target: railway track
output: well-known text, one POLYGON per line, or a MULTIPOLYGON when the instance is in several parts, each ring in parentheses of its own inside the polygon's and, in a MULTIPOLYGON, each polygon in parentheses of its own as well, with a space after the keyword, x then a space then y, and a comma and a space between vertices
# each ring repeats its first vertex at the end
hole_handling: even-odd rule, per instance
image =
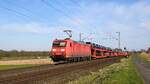
POLYGON ((46 65, 35 67, 30 68, 18 69, 3 71, 0 72, 0 84, 41 84, 45 83, 52 84, 63 84, 68 82, 69 81, 74 80, 81 76, 85 75, 90 74, 91 71, 95 71, 99 69, 109 65, 113 63, 119 62, 121 58, 117 58, 116 57, 112 58, 108 58, 96 60, 88 61, 81 62, 68 64, 52 65, 46 65))

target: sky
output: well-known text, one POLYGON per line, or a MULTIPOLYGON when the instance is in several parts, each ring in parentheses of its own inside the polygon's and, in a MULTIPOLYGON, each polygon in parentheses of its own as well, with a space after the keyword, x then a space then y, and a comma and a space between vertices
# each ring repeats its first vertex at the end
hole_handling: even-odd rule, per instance
POLYGON ((147 49, 150 45, 150 0, 0 0, 0 49, 7 50, 16 50, 39 51, 49 51, 52 43, 54 39, 63 39, 68 36, 62 31, 67 29, 72 30, 73 40, 79 41, 79 33, 82 33, 82 38, 85 41, 91 41, 98 44, 109 47, 114 48, 118 47, 118 36, 116 32, 120 32, 121 36, 121 48, 125 47, 129 50, 134 50, 147 49))

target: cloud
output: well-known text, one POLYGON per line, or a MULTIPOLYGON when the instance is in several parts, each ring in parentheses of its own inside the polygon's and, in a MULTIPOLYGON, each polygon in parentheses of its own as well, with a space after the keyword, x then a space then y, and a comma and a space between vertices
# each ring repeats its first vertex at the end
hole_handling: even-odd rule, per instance
POLYGON ((0 29, 1 31, 0 32, 10 32, 23 33, 49 33, 50 32, 52 28, 50 28, 47 26, 42 24, 36 23, 28 23, 24 24, 16 23, 12 23, 10 24, 6 24, 2 25, 0 29))
POLYGON ((114 3, 111 1, 103 2, 103 3, 96 1, 92 1, 92 3, 87 2, 89 1, 84 1, 79 3, 80 7, 74 7, 75 9, 69 12, 74 12, 70 14, 67 15, 70 15, 70 18, 62 16, 59 20, 60 23, 55 26, 49 25, 46 23, 33 22, 31 23, 13 23, 1 25, 0 30, 1 33, 5 32, 6 33, 16 32, 17 33, 22 33, 43 34, 50 34, 51 38, 58 37, 63 37, 67 36, 62 32, 65 29, 69 29, 73 31, 73 39, 78 40, 78 36, 80 32, 84 33, 83 36, 85 37, 92 33, 93 41, 94 42, 100 42, 104 45, 113 47, 117 47, 117 41, 115 40, 105 40, 102 38, 106 38, 113 37, 117 38, 117 36, 116 32, 120 31, 121 33, 121 41, 122 47, 125 46, 129 47, 130 49, 137 48, 143 48, 147 46, 144 46, 150 44, 150 40, 148 40, 150 35, 150 3, 148 3, 148 0, 137 0, 137 1, 130 3, 132 4, 124 3, 126 4, 114 3))
POLYGON ((53 33, 53 34, 57 32, 62 31, 66 29, 72 29, 70 28, 66 26, 67 27, 63 26, 50 26, 46 24, 33 22, 31 23, 25 23, 23 24, 19 23, 15 23, 5 24, 0 27, 1 32, 0 30, 0 32, 11 33, 26 33, 41 34, 46 34, 53 33))
MULTIPOLYGON (((85 29, 89 29, 86 31, 95 32, 95 39, 103 40, 100 38, 105 38, 104 35, 106 33, 113 33, 113 36, 111 37, 116 37, 116 36, 115 32, 119 31, 121 32, 122 42, 122 47, 125 46, 129 47, 131 49, 135 47, 136 48, 142 48, 146 47, 145 44, 148 44, 143 40, 147 40, 149 38, 150 34, 150 3, 146 0, 140 0, 130 4, 122 4, 109 2, 105 3, 96 2, 88 3, 84 2, 80 4, 81 6, 80 8, 79 6, 78 12, 75 14, 74 14, 73 18, 77 18, 83 24, 87 26, 85 27, 89 27, 85 29), (135 41, 138 42, 135 44, 131 44, 135 41)), ((118 45, 116 45, 116 42, 114 42, 109 45, 110 46, 118 45)), ((66 21, 66 23, 68 23, 72 24, 72 22, 66 21)), ((104 43, 105 46, 108 43, 104 43)), ((108 37, 108 36, 109 35, 105 36, 108 37)))
MULTIPOLYGON (((41 35, 49 35, 52 37, 49 39, 60 38, 65 38, 68 36, 62 31, 65 30, 72 30, 73 37, 74 39, 78 39, 79 38, 79 34, 81 31, 85 31, 81 29, 80 30, 73 27, 67 26, 58 26, 60 25, 56 26, 52 26, 47 24, 35 22, 31 22, 33 23, 19 23, 3 24, 0 28, 0 33, 20 33, 18 34, 23 33, 26 35, 28 34, 41 35)), ((85 33, 84 35, 86 35, 85 33)))

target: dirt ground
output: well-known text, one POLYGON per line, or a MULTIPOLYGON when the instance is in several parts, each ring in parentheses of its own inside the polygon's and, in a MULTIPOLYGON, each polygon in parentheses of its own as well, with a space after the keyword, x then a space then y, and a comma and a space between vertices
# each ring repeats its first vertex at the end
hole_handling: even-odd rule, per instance
POLYGON ((14 65, 27 64, 52 64, 54 62, 50 59, 31 59, 27 60, 14 60, 4 61, 0 61, 0 65, 14 65))
POLYGON ((139 72, 145 83, 146 84, 150 84, 150 64, 145 62, 138 57, 134 57, 133 61, 134 61, 136 67, 139 72))

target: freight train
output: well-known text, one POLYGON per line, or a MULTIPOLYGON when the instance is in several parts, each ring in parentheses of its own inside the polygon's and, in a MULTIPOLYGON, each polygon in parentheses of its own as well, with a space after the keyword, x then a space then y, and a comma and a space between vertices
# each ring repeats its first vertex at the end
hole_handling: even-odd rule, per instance
POLYGON ((121 51, 117 51, 107 47, 104 47, 104 46, 89 42, 78 42, 73 40, 69 38, 67 38, 62 40, 58 39, 60 40, 57 39, 53 41, 51 52, 51 56, 50 56, 54 62, 63 61, 70 62, 74 62, 88 60, 98 59, 101 58, 122 56, 127 57, 129 53, 121 51))

